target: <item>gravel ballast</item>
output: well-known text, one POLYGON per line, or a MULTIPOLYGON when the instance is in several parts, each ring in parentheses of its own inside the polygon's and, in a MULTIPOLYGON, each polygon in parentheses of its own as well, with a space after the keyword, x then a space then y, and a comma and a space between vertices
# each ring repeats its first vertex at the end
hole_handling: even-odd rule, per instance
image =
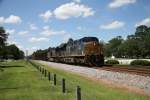
POLYGON ((41 64, 45 64, 51 67, 52 67, 64 70, 71 72, 79 73, 80 74, 90 78, 104 79, 120 84, 128 86, 131 86, 139 88, 143 90, 146 94, 150 94, 150 77, 148 76, 143 76, 137 75, 126 73, 115 72, 102 70, 91 68, 78 66, 63 64, 51 62, 41 61, 37 61, 41 63, 41 64))

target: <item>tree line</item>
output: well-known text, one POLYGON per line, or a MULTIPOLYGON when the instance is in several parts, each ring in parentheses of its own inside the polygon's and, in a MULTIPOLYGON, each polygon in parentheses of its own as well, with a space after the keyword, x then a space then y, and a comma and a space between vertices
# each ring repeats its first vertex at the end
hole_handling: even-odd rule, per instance
POLYGON ((112 39, 105 44, 104 47, 105 56, 107 57, 111 57, 112 55, 118 58, 137 58, 135 59, 140 58, 150 58, 150 27, 144 26, 146 25, 142 25, 137 27, 135 33, 131 35, 129 35, 128 34, 127 39, 124 39, 120 36, 118 36, 112 39))
POLYGON ((8 37, 9 33, 6 33, 5 29, 2 27, 0 27, 0 60, 5 59, 15 59, 16 60, 25 58, 24 57, 24 52, 18 48, 15 44, 8 45, 7 42, 8 37))

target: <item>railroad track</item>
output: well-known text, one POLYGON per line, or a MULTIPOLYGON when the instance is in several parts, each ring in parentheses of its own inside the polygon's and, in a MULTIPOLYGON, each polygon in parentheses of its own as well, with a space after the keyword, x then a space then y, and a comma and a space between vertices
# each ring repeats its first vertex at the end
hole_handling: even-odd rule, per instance
POLYGON ((150 76, 150 68, 143 68, 139 67, 141 68, 134 67, 130 67, 124 66, 126 67, 120 66, 102 66, 104 67, 99 68, 101 67, 97 68, 100 69, 110 71, 121 72, 134 74, 146 76, 150 76))

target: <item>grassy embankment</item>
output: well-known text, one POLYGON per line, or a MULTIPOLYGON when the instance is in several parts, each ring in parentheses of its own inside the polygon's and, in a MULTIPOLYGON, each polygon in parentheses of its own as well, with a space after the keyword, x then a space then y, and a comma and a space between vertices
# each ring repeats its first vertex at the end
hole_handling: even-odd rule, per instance
POLYGON ((44 67, 51 72, 56 73, 58 79, 57 84, 58 82, 57 86, 53 86, 53 81, 49 82, 47 78, 39 72, 31 65, 23 61, 12 61, 14 62, 0 63, 0 100, 75 100, 75 94, 76 86, 79 85, 81 86, 82 94, 82 100, 150 100, 150 97, 137 94, 133 93, 129 93, 126 91, 105 86, 106 85, 98 84, 95 82, 85 79, 81 76, 70 73, 63 71, 51 68, 46 67, 48 66, 42 66, 44 67), (61 92, 61 87, 60 83, 62 78, 65 78, 66 80, 67 93, 63 94, 61 92))

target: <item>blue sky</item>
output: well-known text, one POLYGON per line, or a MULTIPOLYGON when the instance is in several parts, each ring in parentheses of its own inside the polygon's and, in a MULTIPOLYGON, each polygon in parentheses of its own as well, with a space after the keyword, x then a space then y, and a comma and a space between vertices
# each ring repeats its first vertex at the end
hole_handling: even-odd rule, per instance
POLYGON ((85 36, 95 36, 99 38, 99 40, 106 42, 112 38, 119 35, 125 38, 130 34, 134 34, 136 26, 141 25, 145 25, 150 26, 150 0, 0 0, 0 26, 3 26, 6 30, 6 31, 10 33, 8 41, 9 44, 15 44, 24 51, 27 50, 31 53, 39 48, 42 49, 59 45, 60 43, 65 42, 70 38, 77 39, 81 38, 85 36))

